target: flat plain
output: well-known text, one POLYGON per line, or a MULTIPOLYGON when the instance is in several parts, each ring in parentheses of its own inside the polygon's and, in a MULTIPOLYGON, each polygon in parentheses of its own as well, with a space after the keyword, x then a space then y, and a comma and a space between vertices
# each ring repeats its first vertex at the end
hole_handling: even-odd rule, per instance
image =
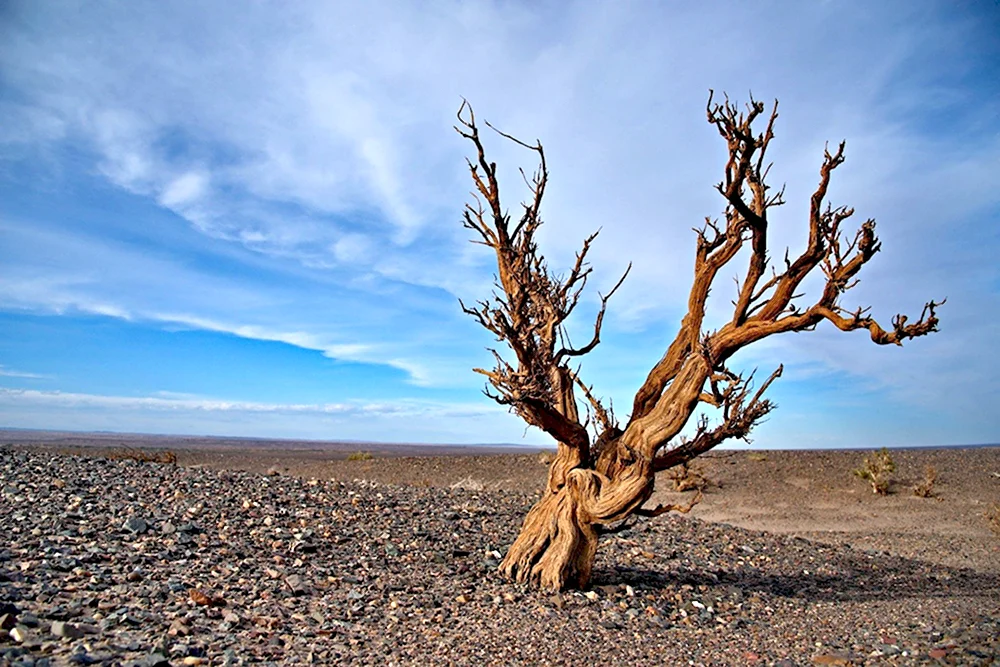
MULTIPOLYGON (((495 572, 500 557, 545 480, 544 455, 526 448, 452 448, 9 432, 0 451, 0 664, 581 664, 602 661, 612 664, 995 664, 1000 656, 1000 536, 992 530, 987 516, 1000 499, 1000 447, 892 450, 897 467, 889 496, 877 496, 851 471, 861 465, 864 451, 715 451, 697 462, 707 484, 703 501, 689 514, 642 520, 602 539, 592 589, 552 595, 506 583, 495 572), (930 465, 938 474, 931 498, 916 497, 911 490, 930 465), (128 452, 175 452, 176 464, 134 462, 128 452)), ((653 501, 684 501, 692 493, 673 493, 669 476, 661 474, 653 501)))

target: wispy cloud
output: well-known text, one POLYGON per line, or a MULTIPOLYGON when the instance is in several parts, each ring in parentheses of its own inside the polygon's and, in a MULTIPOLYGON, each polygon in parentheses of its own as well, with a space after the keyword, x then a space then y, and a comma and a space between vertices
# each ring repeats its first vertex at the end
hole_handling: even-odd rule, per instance
POLYGON ((52 376, 16 370, 0 365, 0 377, 5 377, 27 379, 52 379, 52 376))
MULTIPOLYGON (((370 3, 362 7, 316 1, 285 7, 257 3, 236 14, 214 4, 100 4, 85 12, 61 13, 41 3, 14 3, 0 58, 0 167, 12 191, 33 188, 19 173, 47 173, 56 192, 109 188, 120 197, 108 206, 56 195, 62 208, 7 206, 0 217, 0 308, 7 312, 86 314, 288 344, 336 358, 402 370, 413 390, 449 387, 471 391, 479 382, 467 369, 487 362, 488 337, 462 318, 455 301, 488 295, 494 269, 488 251, 470 244, 458 218, 470 186, 463 159, 469 148, 450 129, 462 96, 506 132, 545 142, 552 174, 541 241, 554 269, 568 266, 584 235, 603 228, 592 254, 594 287, 611 286, 630 261, 633 272, 610 306, 603 343, 586 376, 623 405, 671 336, 684 308, 694 249, 693 227, 723 208, 711 185, 721 177, 723 146, 702 115, 708 88, 781 100, 772 181, 787 183, 787 205, 774 213, 769 233, 775 257, 804 246, 806 211, 825 141, 848 140, 848 161, 837 173, 829 196, 879 220, 884 249, 850 299, 887 321, 896 311, 917 312, 926 299, 949 295, 940 339, 897 354, 821 333, 762 345, 746 362, 768 365, 791 359, 816 376, 845 374, 916 406, 942 402, 963 382, 975 382, 995 398, 1000 367, 979 353, 993 331, 979 314, 1000 308, 997 234, 991 224, 1000 200, 992 181, 1000 142, 995 130, 999 46, 976 9, 935 2, 807 3, 784 6, 778 14, 739 4, 723 14, 702 6, 612 4, 558 8, 526 3, 370 3), (716 35, 762 35, 748 48, 706 47, 716 35), (916 397, 908 376, 931 378, 916 397)), ((531 153, 489 134, 488 147, 500 166, 506 204, 515 214, 522 184, 516 166, 531 167, 531 153)), ((732 290, 727 282, 714 290, 709 320, 723 322, 732 290)), ((580 310, 596 308, 593 294, 580 310)))
POLYGON ((472 403, 411 400, 372 402, 357 401, 337 403, 273 403, 229 400, 191 396, 175 396, 162 392, 149 396, 124 396, 0 388, 0 418, 6 426, 50 429, 118 431, 268 437, 304 437, 314 439, 363 439, 393 442, 522 442, 528 444, 546 441, 538 432, 526 433, 523 427, 512 422, 497 406, 479 402, 472 403))
POLYGON ((11 405, 55 405, 71 408, 93 407, 135 410, 270 413, 311 413, 329 415, 364 417, 425 418, 472 417, 496 414, 500 408, 486 404, 446 404, 412 400, 395 402, 369 402, 298 404, 270 403, 234 401, 197 397, 179 397, 162 395, 137 397, 100 395, 81 393, 0 388, 0 403, 11 405))

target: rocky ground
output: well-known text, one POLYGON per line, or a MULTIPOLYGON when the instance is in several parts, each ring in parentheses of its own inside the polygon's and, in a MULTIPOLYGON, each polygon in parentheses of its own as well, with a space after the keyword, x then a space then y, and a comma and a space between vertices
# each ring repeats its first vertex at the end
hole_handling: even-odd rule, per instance
MULTIPOLYGON (((466 473, 454 484, 403 485, 231 470, 73 456, 46 451, 5 448, 0 457, 0 665, 123 664, 128 665, 317 664, 761 664, 990 664, 1000 661, 1000 577, 985 522, 955 530, 954 537, 979 545, 968 560, 945 556, 950 532, 936 537, 923 555, 893 549, 892 535, 860 540, 755 530, 683 517, 660 517, 603 539, 591 591, 550 595, 513 586, 496 576, 497 562, 532 501, 532 495, 466 473)), ((725 484, 707 505, 721 512, 728 488, 725 484)), ((976 482, 983 497, 995 491, 976 482)), ((804 493, 822 498, 819 487, 804 493)))

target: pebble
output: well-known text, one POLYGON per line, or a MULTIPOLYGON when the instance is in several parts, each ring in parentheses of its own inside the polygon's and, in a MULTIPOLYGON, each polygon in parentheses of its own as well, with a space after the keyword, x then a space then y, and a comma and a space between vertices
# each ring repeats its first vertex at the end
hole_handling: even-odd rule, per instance
POLYGON ((141 534, 146 532, 149 527, 147 522, 139 516, 133 516, 125 521, 123 528, 133 533, 141 534))
POLYGON ((526 494, 336 482, 72 457, 0 448, 0 534, 13 536, 0 545, 0 665, 91 664, 141 665, 302 664, 542 664, 546 662, 628 664, 847 664, 816 659, 910 663, 941 659, 967 665, 1000 661, 1000 591, 996 575, 794 539, 672 516, 641 523, 628 532, 602 538, 590 591, 551 594, 504 582, 496 570, 534 498, 526 494), (73 480, 60 489, 51 478, 73 480), (822 627, 822 648, 814 646, 822 627))
POLYGON ((284 580, 286 584, 293 594, 297 596, 306 594, 308 591, 308 587, 303 578, 298 575, 291 575, 284 580))
POLYGON ((58 637, 71 639, 80 637, 84 634, 82 630, 74 624, 58 620, 52 622, 51 628, 50 630, 52 634, 58 637))

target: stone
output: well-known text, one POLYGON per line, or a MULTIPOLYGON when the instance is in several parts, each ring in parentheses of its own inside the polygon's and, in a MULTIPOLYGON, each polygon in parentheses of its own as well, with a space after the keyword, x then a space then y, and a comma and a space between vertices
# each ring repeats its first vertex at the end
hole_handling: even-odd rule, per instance
POLYGON ((285 582, 288 587, 295 596, 303 595, 309 590, 307 585, 301 576, 293 574, 286 578, 285 582))
POLYGON ((137 667, 170 667, 170 661, 162 654, 157 652, 149 655, 137 662, 137 667))
POLYGON ((188 636, 191 632, 190 628, 179 619, 172 622, 167 632, 168 635, 174 637, 174 636, 181 637, 188 636))
POLYGON ((166 535, 170 535, 176 531, 176 528, 171 522, 167 521, 160 525, 160 530, 162 534, 166 535))
POLYGON ((149 527, 147 522, 139 516, 132 516, 123 523, 123 528, 128 531, 137 534, 145 533, 149 527))
POLYGON ((212 599, 207 595, 201 591, 195 588, 191 588, 188 592, 191 601, 198 605, 205 606, 210 606, 212 603, 212 599))
POLYGON ((63 621, 53 621, 50 630, 51 634, 61 638, 75 639, 84 635, 83 631, 74 624, 63 621))

